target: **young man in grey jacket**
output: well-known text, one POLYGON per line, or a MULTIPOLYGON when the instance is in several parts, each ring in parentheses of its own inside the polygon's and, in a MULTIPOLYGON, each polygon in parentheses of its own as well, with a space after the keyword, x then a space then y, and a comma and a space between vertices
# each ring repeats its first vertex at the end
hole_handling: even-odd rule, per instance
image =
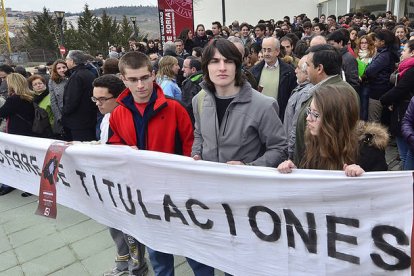
POLYGON ((203 89, 193 99, 193 109, 195 120, 194 143, 192 149, 193 159, 219 162, 238 165, 251 165, 275 167, 287 158, 287 150, 286 135, 278 115, 279 108, 276 100, 263 95, 251 88, 250 84, 243 79, 241 70, 242 62, 242 56, 234 44, 224 39, 213 40, 206 48, 202 58, 202 69, 205 80, 200 84, 203 89))

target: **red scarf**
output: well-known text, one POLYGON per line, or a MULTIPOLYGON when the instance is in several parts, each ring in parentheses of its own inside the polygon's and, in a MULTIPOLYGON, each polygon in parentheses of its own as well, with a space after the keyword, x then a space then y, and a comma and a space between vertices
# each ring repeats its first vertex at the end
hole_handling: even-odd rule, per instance
POLYGON ((411 68, 414 67, 414 58, 411 57, 411 58, 406 59, 399 64, 398 69, 399 75, 399 79, 401 79, 405 72, 411 68))

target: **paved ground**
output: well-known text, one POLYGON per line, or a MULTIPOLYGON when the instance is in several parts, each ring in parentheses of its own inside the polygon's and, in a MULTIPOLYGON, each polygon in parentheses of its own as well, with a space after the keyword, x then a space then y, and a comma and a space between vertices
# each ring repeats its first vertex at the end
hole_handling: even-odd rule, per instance
MULTIPOLYGON (((54 220, 34 215, 37 205, 37 196, 25 198, 20 196, 21 191, 15 191, 7 195, 0 197, 0 275, 10 276, 19 275, 31 275, 35 276, 50 275, 60 275, 64 276, 74 275, 79 276, 100 275, 113 266, 115 249, 106 226, 100 224, 77 212, 62 206, 58 207, 58 218, 54 220)), ((390 170, 399 170, 398 154, 395 145, 391 145, 387 150, 387 161, 390 166, 390 170)), ((176 275, 181 276, 193 275, 187 263, 180 257, 176 257, 176 275)), ((216 271, 217 275, 223 275, 222 272, 216 271)), ((149 275, 153 275, 152 270, 149 275)))
MULTIPOLYGON (((37 196, 22 198, 19 191, 15 191, 5 196, 0 197, 0 275, 31 275, 35 276, 46 275, 100 275, 114 265, 115 249, 106 226, 102 225, 79 213, 63 206, 58 206, 58 218, 54 220, 34 215, 37 205, 37 196)), ((181 257, 176 257, 176 275, 193 275, 187 264, 181 257)), ((153 275, 152 271, 149 275, 153 275)))

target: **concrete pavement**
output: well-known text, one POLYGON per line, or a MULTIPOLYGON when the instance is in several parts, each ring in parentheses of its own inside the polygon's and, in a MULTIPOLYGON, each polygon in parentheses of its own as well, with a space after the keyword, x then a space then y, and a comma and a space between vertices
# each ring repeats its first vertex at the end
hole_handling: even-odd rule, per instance
MULTIPOLYGON (((10 276, 19 275, 35 276, 48 275, 60 276, 73 275, 79 276, 100 275, 114 266, 115 248, 107 227, 96 222, 88 217, 73 210, 60 205, 58 207, 58 218, 54 220, 33 214, 37 208, 37 195, 26 198, 20 197, 21 191, 16 190, 9 194, 0 197, 0 275, 10 276)), ((176 257, 176 275, 193 275, 192 271, 182 257, 176 257)), ((152 271, 147 275, 153 275, 152 271)))
MULTIPOLYGON (((26 198, 20 197, 21 191, 16 190, 9 194, 0 197, 0 275, 11 276, 19 275, 38 276, 46 275, 63 276, 69 275, 90 276, 101 275, 106 271, 112 268, 114 264, 115 248, 106 226, 99 224, 88 217, 63 206, 58 205, 58 216, 56 220, 45 218, 34 214, 37 207, 37 195, 26 198)), ((396 147, 394 142, 387 150, 386 158, 391 170, 399 170, 399 161, 396 147)), ((176 257, 176 275, 181 276, 194 275, 183 257, 176 257)), ((216 271, 216 275, 223 275, 221 271, 216 271)), ((153 275, 152 270, 148 275, 153 275)))

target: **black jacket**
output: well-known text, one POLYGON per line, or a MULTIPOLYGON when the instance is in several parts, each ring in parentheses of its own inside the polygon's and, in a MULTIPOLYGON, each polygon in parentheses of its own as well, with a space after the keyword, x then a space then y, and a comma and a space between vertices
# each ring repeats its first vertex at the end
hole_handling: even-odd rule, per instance
POLYGON ((402 136, 401 129, 401 123, 403 119, 411 99, 414 95, 414 66, 405 72, 400 80, 398 80, 397 85, 393 87, 380 98, 381 103, 385 106, 392 106, 391 121, 389 129, 391 134, 395 136, 402 136))
POLYGON ((348 47, 343 47, 340 51, 340 52, 342 56, 342 68, 345 74, 346 82, 348 82, 358 93, 360 87, 358 71, 358 64, 356 60, 348 50, 348 47))
POLYGON ((198 92, 202 89, 200 85, 199 85, 203 80, 203 71, 199 71, 186 78, 182 84, 182 101, 187 109, 190 115, 192 122, 194 122, 194 117, 192 105, 192 100, 194 96, 198 94, 198 92))
MULTIPOLYGON (((279 82, 279 90, 277 99, 279 107, 279 117, 283 123, 285 110, 290 96, 292 91, 297 85, 297 79, 293 67, 287 64, 280 59, 279 60, 280 71, 279 82)), ((251 68, 250 71, 253 75, 259 85, 262 70, 265 64, 265 61, 261 61, 261 62, 251 68)))
POLYGON ((97 114, 97 109, 95 104, 91 100, 93 88, 92 83, 95 78, 94 74, 83 65, 78 65, 71 70, 71 74, 64 89, 63 102, 62 122, 63 126, 69 129, 78 130, 87 129, 91 128, 95 129, 97 114))
POLYGON ((206 35, 201 37, 197 36, 194 36, 193 41, 193 48, 195 47, 199 47, 204 48, 207 44, 209 40, 207 36, 208 35, 206 35))
POLYGON ((14 96, 9 96, 4 104, 0 109, 0 118, 8 118, 8 133, 13 134, 23 135, 30 136, 35 136, 32 131, 32 127, 34 116, 34 110, 33 103, 29 101, 21 99, 18 95, 12 95, 14 96))
POLYGON ((357 126, 356 131, 358 137, 359 145, 359 150, 357 164, 361 166, 366 172, 375 171, 388 171, 388 166, 385 157, 385 150, 388 144, 389 140, 389 136, 386 128, 381 125, 377 123, 363 122, 359 121, 357 126))
POLYGON ((369 89, 369 97, 377 100, 392 87, 392 86, 389 80, 391 74, 395 68, 395 63, 398 62, 398 57, 396 53, 392 49, 384 48, 379 48, 376 54, 373 58, 371 63, 367 67, 365 73, 367 85, 369 89))

